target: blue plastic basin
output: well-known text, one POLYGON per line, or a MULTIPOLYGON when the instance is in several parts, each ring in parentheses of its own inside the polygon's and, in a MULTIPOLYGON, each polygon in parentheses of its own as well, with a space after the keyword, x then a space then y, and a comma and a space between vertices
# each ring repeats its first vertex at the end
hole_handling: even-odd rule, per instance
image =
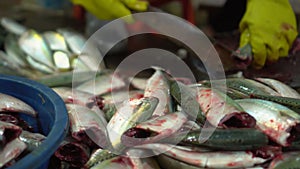
POLYGON ((39 147, 12 166, 8 169, 47 169, 49 162, 50 157, 51 157, 60 144, 64 139, 67 133, 69 125, 69 121, 66 108, 64 103, 62 99, 53 91, 49 87, 28 79, 17 77, 12 76, 0 75, 0 92, 6 94, 11 95, 20 99, 33 107, 38 113, 37 120, 33 118, 26 115, 22 115, 21 119, 23 119, 32 125, 37 132, 38 126, 42 134, 46 135, 47 137, 39 147))

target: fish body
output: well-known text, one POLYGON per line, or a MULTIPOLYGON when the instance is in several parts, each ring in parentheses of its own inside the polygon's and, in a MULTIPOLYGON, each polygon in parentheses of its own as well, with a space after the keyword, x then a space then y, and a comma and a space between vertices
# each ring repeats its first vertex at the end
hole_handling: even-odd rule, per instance
POLYGON ((47 31, 42 34, 42 35, 45 40, 49 46, 51 50, 55 51, 56 50, 68 51, 66 43, 64 37, 60 34, 54 31, 47 31))
POLYGON ((159 68, 155 68, 156 70, 154 74, 148 79, 145 90, 144 95, 146 97, 155 97, 159 99, 159 102, 155 111, 153 114, 153 116, 160 116, 173 111, 171 106, 172 102, 170 94, 170 89, 169 84, 164 74, 163 70, 162 70, 159 68))
POLYGON ((154 151, 158 154, 164 154, 170 157, 194 166, 206 168, 236 168, 251 167, 257 164, 261 164, 268 160, 260 157, 256 157, 252 152, 248 151, 228 151, 206 152, 202 152, 188 151, 176 148, 176 146, 167 144, 161 144, 155 143, 157 144, 147 144, 139 146, 136 146, 136 148, 149 149, 154 151))
POLYGON ((18 35, 22 35, 27 29, 26 27, 9 18, 5 17, 2 17, 0 22, 3 27, 8 31, 11 33, 18 35))
POLYGON ((27 30, 27 31, 23 33, 20 37, 18 42, 20 47, 27 55, 32 57, 32 59, 33 59, 41 64, 43 64, 48 67, 52 69, 55 69, 52 57, 52 54, 49 48, 43 38, 40 34, 33 30, 27 30))
POLYGON ((292 128, 294 128, 299 125, 300 115, 286 107, 269 101, 257 99, 241 99, 236 102, 245 109, 244 110, 254 117, 257 122, 257 127, 260 129, 274 141, 283 146, 288 146, 290 143, 289 137, 290 138, 292 137, 291 132, 292 128))
POLYGON ((293 98, 300 99, 300 95, 296 90, 281 82, 277 80, 268 78, 257 78, 255 79, 271 87, 281 95, 279 96, 285 97, 289 97, 293 98))
POLYGON ((13 140, 6 144, 4 148, 0 151, 0 167, 2 167, 7 163, 16 158, 26 149, 26 144, 21 141, 21 140, 17 138, 13 140))
POLYGON ((90 139, 91 140, 98 145, 102 147, 107 145, 106 122, 101 120, 103 119, 99 117, 97 113, 86 107, 80 105, 72 104, 67 104, 66 106, 68 110, 68 113, 70 121, 70 130, 73 138, 74 138, 79 141, 83 141, 87 143, 90 139))
POLYGON ((85 82, 76 87, 76 89, 82 91, 96 95, 100 95, 111 92, 114 90, 119 89, 125 86, 125 83, 118 75, 114 74, 102 74, 104 75, 100 75, 91 80, 85 82))
POLYGON ((113 116, 109 122, 107 126, 107 127, 109 138, 113 148, 116 150, 124 149, 124 145, 121 144, 121 138, 124 132, 138 123, 145 121, 151 117, 158 103, 158 99, 156 98, 140 98, 142 99, 137 99, 133 100, 125 101, 118 107, 117 111, 113 116))
POLYGON ((30 115, 34 117, 36 117, 38 113, 29 105, 21 100, 15 97, 2 93, 0 93, 0 112, 5 112, 3 111, 10 112, 17 112, 24 113, 30 115))
POLYGON ((244 111, 242 107, 238 105, 235 101, 231 99, 226 95, 214 89, 203 87, 198 87, 196 88, 197 96, 197 100, 202 110, 206 117, 206 118, 213 126, 218 127, 246 127, 250 128, 255 126, 255 119, 250 115, 244 111))

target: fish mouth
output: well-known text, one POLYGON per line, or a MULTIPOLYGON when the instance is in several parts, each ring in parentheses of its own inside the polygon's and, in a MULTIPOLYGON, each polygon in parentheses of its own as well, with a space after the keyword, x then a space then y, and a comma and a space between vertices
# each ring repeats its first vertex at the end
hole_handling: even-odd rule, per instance
POLYGON ((63 161, 69 162, 73 167, 81 167, 88 161, 88 157, 87 154, 79 144, 75 143, 68 143, 62 146, 55 152, 55 156, 59 159, 63 161))
POLYGON ((225 116, 220 122, 219 126, 226 128, 254 128, 256 126, 256 122, 255 118, 250 115, 249 114, 244 112, 240 113, 238 113, 236 112, 225 116))
POLYGON ((156 135, 158 134, 153 132, 152 131, 138 128, 132 128, 124 132, 124 133, 121 138, 122 144, 126 145, 124 146, 132 147, 138 145, 144 144, 146 141, 147 140, 156 135))
POLYGON ((296 139, 300 132, 300 124, 295 124, 297 125, 292 126, 286 130, 286 131, 290 133, 290 135, 287 139, 287 145, 291 145, 292 142, 296 139))

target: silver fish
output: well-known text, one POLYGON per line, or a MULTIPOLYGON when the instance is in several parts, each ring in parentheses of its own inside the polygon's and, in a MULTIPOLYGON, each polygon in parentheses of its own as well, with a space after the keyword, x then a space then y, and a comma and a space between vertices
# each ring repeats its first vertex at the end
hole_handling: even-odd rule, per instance
POLYGON ((17 138, 7 144, 6 145, 3 150, 0 151, 0 167, 3 167, 5 164, 19 156, 26 148, 26 144, 22 142, 22 141, 17 138))
POLYGON ((77 32, 73 31, 74 30, 59 28, 61 29, 57 29, 57 33, 58 32, 63 36, 72 52, 78 55, 80 54, 83 47, 87 40, 86 38, 77 32))
POLYGON ((114 157, 115 157, 117 156, 108 150, 99 148, 100 149, 95 150, 91 155, 88 161, 84 166, 86 167, 84 168, 90 168, 95 165, 104 161, 110 159, 114 157))
POLYGON ((2 93, 0 93, 0 112, 6 111, 11 112, 17 112, 24 113, 30 115, 34 117, 36 117, 38 113, 29 105, 21 100, 15 97, 2 93))
POLYGON ((255 79, 271 87, 276 91, 282 96, 285 97, 289 97, 293 98, 300 99, 300 95, 297 91, 285 84, 277 80, 268 78, 257 78, 255 79))
POLYGON ((11 34, 10 34, 5 38, 4 47, 4 48, 7 54, 15 63, 21 67, 25 67, 28 66, 27 63, 26 58, 26 54, 21 50, 19 45, 18 42, 18 38, 15 36, 11 34))
POLYGON ((186 115, 184 113, 180 112, 176 112, 148 120, 149 121, 142 122, 131 128, 124 133, 122 137, 122 143, 127 146, 133 146, 141 144, 149 143, 153 143, 165 138, 177 132, 183 125, 188 120, 186 115), (144 137, 135 136, 140 134, 140 133, 144 134, 145 133, 151 133, 148 135, 153 135, 154 132, 154 136, 143 138, 144 137))
POLYGON ((67 104, 66 107, 67 107, 70 121, 70 130, 73 138, 74 138, 79 141, 83 141, 87 142, 88 138, 98 145, 102 147, 107 146, 107 136, 106 125, 106 121, 102 121, 102 120, 97 113, 86 107, 78 105, 72 104, 67 104))
POLYGON ((137 89, 141 90, 145 90, 146 88, 148 79, 144 78, 130 77, 127 79, 130 81, 131 85, 137 89))
POLYGON ((71 87, 55 87, 51 89, 53 90, 62 98, 65 103, 70 103, 77 104, 85 106, 94 102, 95 100, 95 96, 89 93, 85 92, 70 88, 71 87))
POLYGON ((257 164, 261 164, 268 160, 260 157, 256 157, 252 152, 240 151, 236 151, 228 152, 224 151, 216 152, 202 152, 188 151, 176 148, 176 146, 167 144, 159 144, 148 144, 137 146, 135 148, 150 149, 156 152, 156 154, 164 154, 177 160, 182 161, 188 164, 200 167, 211 168, 222 168, 220 169, 229 168, 236 168, 251 167, 257 164))
POLYGON ((21 35, 19 39, 19 45, 22 50, 28 55, 38 62, 47 66, 51 68, 55 69, 53 61, 51 52, 49 48, 41 35, 34 30, 28 30, 21 35))
POLYGON ((246 127, 250 128, 255 126, 255 120, 252 116, 245 112, 243 108, 233 100, 231 99, 226 95, 215 89, 214 90, 210 88, 202 87, 198 87, 196 88, 197 92, 197 100, 202 110, 206 117, 206 118, 213 126, 218 127, 218 126, 225 127, 246 127), (230 123, 228 122, 234 119, 234 123, 230 123))
POLYGON ((91 169, 122 169, 120 168, 127 169, 142 169, 140 165, 140 167, 136 166, 133 158, 118 156, 104 161, 92 167, 91 169))
POLYGON ((300 119, 300 115, 286 107, 276 103, 264 100, 256 99, 242 99, 236 101, 239 105, 243 107, 244 110, 256 119, 257 123, 257 127, 260 129, 274 141, 283 146, 289 146, 290 142, 289 138, 292 137, 291 131, 294 127, 299 126, 300 119))
POLYGON ((64 51, 68 51, 67 45, 63 36, 57 32, 53 31, 47 31, 42 34, 42 35, 45 40, 49 46, 51 50, 55 51, 58 50, 64 51))
POLYGON ((125 82, 116 74, 110 73, 108 74, 106 74, 100 75, 91 80, 85 82, 81 84, 77 87, 75 88, 78 90, 90 93, 96 95, 101 95, 107 93, 108 93, 114 90, 119 89, 125 86, 125 82))
POLYGON ((9 67, 13 69, 18 69, 16 70, 20 69, 19 65, 9 56, 3 51, 0 50, 0 58, 2 62, 3 63, 4 63, 9 67))
POLYGON ((19 126, 9 123, 1 121, 0 122, 0 139, 1 145, 0 145, 1 147, 0 148, 2 149, 2 146, 6 144, 7 142, 11 142, 10 141, 15 139, 18 138, 22 131, 22 127, 21 129, 19 126))
POLYGON ((19 137, 20 140, 24 142, 27 145, 27 149, 28 151, 32 151, 37 148, 42 144, 42 141, 46 139, 46 136, 43 135, 39 133, 33 133, 23 130, 20 136, 19 137))
POLYGON ((5 17, 2 17, 0 23, 1 21, 1 24, 5 29, 11 33, 18 35, 20 35, 24 33, 27 29, 26 27, 9 18, 5 17))
POLYGON ((40 63, 41 62, 38 62, 31 57, 32 56, 27 56, 26 59, 29 65, 33 68, 41 72, 49 74, 54 73, 54 70, 49 67, 45 65, 40 63))
POLYGON ((157 67, 153 68, 156 70, 154 74, 148 79, 144 95, 146 97, 155 97, 159 99, 159 102, 157 107, 154 113, 153 112, 153 116, 160 116, 173 111, 171 105, 172 103, 170 93, 170 87, 168 81, 165 76, 163 71, 165 71, 160 68, 155 68, 157 67))
POLYGON ((53 56, 54 65, 61 71, 67 71, 71 69, 71 65, 69 55, 67 52, 63 51, 54 51, 53 56))
POLYGON ((121 138, 124 132, 133 126, 137 123, 142 122, 150 118, 156 107, 158 102, 158 98, 140 98, 142 99, 137 99, 126 101, 121 105, 120 106, 109 122, 107 126, 108 135, 113 148, 116 150, 121 150, 125 147, 121 144, 121 138))
POLYGON ((108 93, 104 95, 100 96, 103 97, 105 105, 106 104, 119 104, 125 100, 132 99, 138 99, 144 97, 144 92, 139 90, 134 90, 126 91, 120 90, 122 91, 117 91, 112 93, 108 93))

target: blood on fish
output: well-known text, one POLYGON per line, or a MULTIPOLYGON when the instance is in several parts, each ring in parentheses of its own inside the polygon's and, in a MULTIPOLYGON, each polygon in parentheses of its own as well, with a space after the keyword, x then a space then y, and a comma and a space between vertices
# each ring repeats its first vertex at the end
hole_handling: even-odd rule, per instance
MULTIPOLYGON (((256 121, 253 117, 246 113, 234 113, 229 116, 231 116, 228 120, 218 125, 220 125, 227 128, 234 127, 240 128, 243 127, 247 128, 251 128, 255 127, 256 123, 256 121)), ((226 118, 226 117, 227 116, 223 117, 226 118)))
POLYGON ((79 144, 75 143, 69 143, 59 147, 59 149, 55 152, 55 156, 59 159, 66 162, 70 163, 71 166, 76 167, 83 167, 84 165, 88 160, 88 156, 86 152, 84 152, 84 151, 79 144))
POLYGON ((19 123, 18 119, 15 117, 11 115, 7 114, 0 114, 0 121, 6 122, 9 123, 16 125, 19 123))
POLYGON ((134 168, 134 165, 130 159, 126 157, 121 157, 123 158, 119 157, 121 158, 117 158, 111 161, 113 163, 117 163, 125 165, 129 165, 131 167, 129 168, 134 168))
POLYGON ((236 166, 238 164, 235 162, 230 162, 232 163, 228 163, 227 166, 232 167, 236 166))
POLYGON ((122 135, 121 139, 123 144, 127 146, 132 146, 139 145, 145 141, 145 137, 146 138, 150 137, 152 133, 149 131, 142 129, 134 128, 132 128, 128 130, 122 135))

